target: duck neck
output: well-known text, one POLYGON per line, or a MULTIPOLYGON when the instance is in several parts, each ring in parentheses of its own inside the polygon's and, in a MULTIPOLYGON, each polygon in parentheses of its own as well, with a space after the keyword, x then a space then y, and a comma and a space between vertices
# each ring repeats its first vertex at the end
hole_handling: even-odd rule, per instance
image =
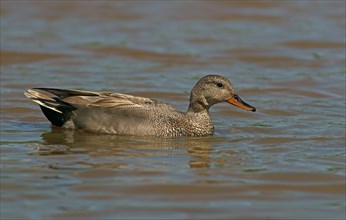
POLYGON ((197 95, 196 94, 195 89, 193 89, 190 96, 190 100, 189 107, 187 112, 194 113, 204 112, 208 112, 210 106, 209 106, 208 102, 205 97, 200 97, 197 95))
POLYGON ((208 130, 213 130, 213 127, 211 119, 209 114, 209 110, 210 106, 207 100, 204 96, 201 96, 195 95, 199 92, 196 92, 194 88, 191 93, 190 100, 189 108, 188 109, 186 115, 197 127, 202 127, 203 129, 207 129, 209 133, 210 131, 208 130))
POLYGON ((209 105, 208 107, 204 102, 195 101, 191 101, 189 105, 189 107, 187 113, 208 113, 209 109, 209 105))
POLYGON ((190 100, 190 102, 188 110, 186 114, 188 116, 192 118, 197 118, 199 117, 204 118, 207 120, 211 120, 209 114, 209 107, 206 102, 201 101, 197 100, 190 100))
POLYGON ((192 124, 196 136, 204 136, 211 135, 214 131, 214 127, 211 118, 209 114, 208 108, 206 108, 200 105, 195 104, 191 103, 188 110, 186 113, 186 116, 192 124))

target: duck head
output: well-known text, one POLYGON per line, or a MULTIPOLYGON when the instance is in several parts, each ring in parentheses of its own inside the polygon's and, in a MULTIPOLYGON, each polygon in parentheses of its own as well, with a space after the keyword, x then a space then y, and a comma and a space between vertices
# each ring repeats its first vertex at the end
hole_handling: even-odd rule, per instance
POLYGON ((189 111, 198 112, 205 110, 209 110, 209 108, 215 104, 222 102, 227 102, 240 108, 246 110, 256 112, 256 108, 250 105, 245 102, 236 94, 234 89, 230 81, 226 78, 222 76, 218 75, 207 75, 202 78, 198 81, 194 87, 191 92, 190 100, 189 111))

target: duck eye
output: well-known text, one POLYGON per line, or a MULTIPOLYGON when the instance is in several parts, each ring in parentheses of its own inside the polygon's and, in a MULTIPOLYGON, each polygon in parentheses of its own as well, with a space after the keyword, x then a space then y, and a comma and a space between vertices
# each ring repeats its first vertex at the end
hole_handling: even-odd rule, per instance
POLYGON ((217 86, 221 88, 222 86, 223 88, 223 84, 221 83, 217 83, 217 86))

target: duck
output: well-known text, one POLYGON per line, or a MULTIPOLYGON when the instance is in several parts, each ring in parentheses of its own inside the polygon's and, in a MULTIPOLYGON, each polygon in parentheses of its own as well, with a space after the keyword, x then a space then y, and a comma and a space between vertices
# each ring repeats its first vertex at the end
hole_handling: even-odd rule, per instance
POLYGON ((119 135, 144 136, 169 137, 200 137, 213 135, 214 131, 214 126, 209 113, 209 110, 213 105, 224 102, 228 103, 245 110, 255 112, 256 108, 248 104, 238 96, 230 81, 226 77, 219 75, 206 75, 197 81, 191 92, 188 109, 185 113, 180 111, 170 105, 154 99, 118 93, 106 92, 98 92, 79 90, 51 88, 35 88, 29 89, 24 93, 26 97, 39 104, 43 113, 53 126, 69 129, 78 129, 89 132, 119 135))

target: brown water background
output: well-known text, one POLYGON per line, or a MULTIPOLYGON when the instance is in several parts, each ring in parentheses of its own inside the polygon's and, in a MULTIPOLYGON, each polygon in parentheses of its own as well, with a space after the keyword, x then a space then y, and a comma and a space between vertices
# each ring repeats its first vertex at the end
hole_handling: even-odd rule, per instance
POLYGON ((345 1, 98 1, 1 1, 1 211, 1 219, 256 219, 345 219, 345 1), (216 130, 214 137, 166 139, 100 135, 52 128, 37 105, 24 97, 23 92, 31 87, 56 87, 128 93, 157 99, 170 103, 182 111, 186 111, 190 91, 200 76, 216 72, 230 78, 242 98, 257 108, 257 113, 246 112, 225 103, 210 109, 216 130))

